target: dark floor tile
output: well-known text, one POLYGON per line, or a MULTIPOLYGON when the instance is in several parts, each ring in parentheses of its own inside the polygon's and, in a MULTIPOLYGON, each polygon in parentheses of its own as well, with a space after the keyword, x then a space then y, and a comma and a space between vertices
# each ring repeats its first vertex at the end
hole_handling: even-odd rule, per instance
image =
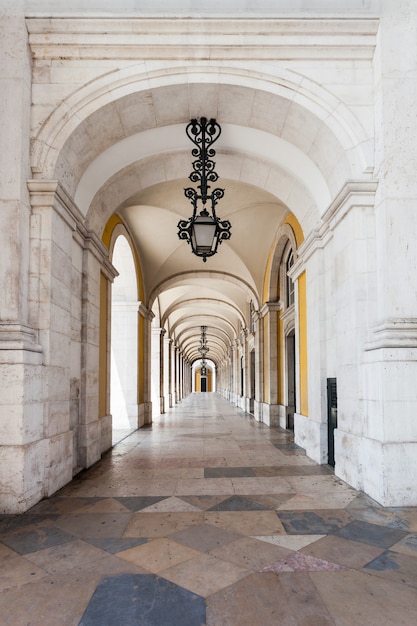
POLYGON ((273 510, 277 510, 289 500, 294 497, 294 493, 288 494, 249 494, 245 496, 248 500, 253 501, 273 510))
POLYGON ((140 575, 126 574, 120 576, 107 578, 98 586, 83 616, 79 622, 79 626, 114 626, 119 623, 125 626, 135 626, 142 624, 149 626, 159 626, 166 624, 172 626, 200 626, 206 623, 205 599, 164 579, 154 575, 140 575))
POLYGON ((415 557, 387 550, 382 554, 366 565, 364 569, 379 576, 415 587, 417 587, 417 562, 415 557))
POLYGON ((204 469, 204 478, 212 478, 235 477, 254 477, 255 473, 251 467, 211 467, 204 469))
POLYGON ((115 554, 122 551, 147 543, 148 539, 146 538, 87 538, 83 540, 112 554, 115 554))
POLYGON ((349 523, 352 519, 350 515, 344 510, 336 509, 338 510, 302 511, 296 511, 276 512, 288 535, 289 534, 328 534, 334 532, 349 523))
POLYGON ((281 466, 275 466, 252 467, 255 476, 258 477, 285 476, 302 476, 323 475, 334 474, 333 470, 326 466, 312 466, 308 465, 304 466, 299 466, 283 465, 281 466))
POLYGON ((103 500, 103 497, 75 497, 71 498, 65 497, 54 497, 45 499, 40 502, 30 509, 29 514, 64 514, 98 502, 103 500))
POLYGON ((44 526, 53 524, 57 520, 58 516, 57 514, 42 514, 38 515, 36 514, 27 513, 19 515, 0 515, 0 534, 5 534, 13 532, 17 530, 35 526, 43 525, 44 526))
POLYGON ((406 531, 409 529, 410 524, 406 514, 400 509, 376 507, 361 508, 351 509, 352 514, 355 519, 373 524, 399 529, 406 531))
POLYGON ((409 554, 417 557, 417 534, 413 533, 408 535, 390 548, 395 551, 404 553, 409 554))
POLYGON ((203 495, 198 496, 178 496, 178 498, 202 510, 207 510, 226 499, 224 495, 219 496, 203 495))
POLYGON ((252 500, 247 499, 241 496, 231 496, 220 503, 208 509, 208 511, 244 511, 265 510, 269 510, 272 508, 258 503, 252 500))
POLYGON ((159 502, 167 498, 167 496, 139 496, 135 497, 115 497, 114 499, 121 503, 125 507, 133 512, 136 512, 159 502))
POLYGON ((277 443, 273 444, 277 449, 282 450, 303 450, 303 448, 302 448, 293 442, 291 441, 287 441, 289 442, 281 443, 277 443))
POLYGON ((75 538, 70 534, 60 529, 48 526, 40 526, 33 528, 19 531, 6 535, 2 537, 2 543, 6 545, 22 555, 39 551, 40 550, 72 541, 75 538))
POLYGON ((398 542, 406 536, 407 532, 397 529, 390 528, 361 521, 357 521, 355 520, 334 532, 335 535, 348 539, 384 548, 388 548, 398 542))

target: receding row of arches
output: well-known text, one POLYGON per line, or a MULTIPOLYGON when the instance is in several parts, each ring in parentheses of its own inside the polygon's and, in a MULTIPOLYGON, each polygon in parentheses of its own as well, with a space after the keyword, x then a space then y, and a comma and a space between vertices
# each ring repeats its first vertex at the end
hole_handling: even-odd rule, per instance
MULTIPOLYGON (((142 276, 139 260, 139 254, 122 219, 114 214, 103 231, 103 241, 109 246, 111 262, 115 269, 113 281, 104 280, 101 317, 103 329, 100 338, 101 370, 105 370, 100 378, 105 382, 100 391, 102 411, 111 415, 113 444, 158 414, 166 412, 190 392, 205 393, 218 391, 244 410, 262 419, 261 404, 272 404, 275 398, 280 412, 269 422, 293 429, 298 395, 304 375, 300 370, 300 350, 306 350, 306 346, 300 346, 300 336, 296 331, 296 319, 301 322, 306 310, 296 310, 296 282, 291 274, 297 257, 297 236, 303 236, 295 217, 290 214, 278 230, 277 242, 271 252, 268 267, 275 283, 264 281, 266 295, 269 290, 275 301, 266 299, 270 310, 260 312, 258 303, 248 297, 245 309, 239 313, 239 322, 235 328, 229 320, 220 320, 218 327, 209 324, 211 358, 202 360, 189 347, 198 337, 200 326, 191 322, 186 332, 175 334, 175 325, 170 326, 169 309, 164 318, 160 315, 159 297, 155 298, 151 312, 144 313, 140 298, 142 276), (146 416, 146 378, 151 378, 149 403, 152 407, 150 415, 146 416), (144 317, 151 318, 151 337, 146 337, 144 317), (263 388, 256 370, 260 363, 264 367, 263 388), (274 329, 269 317, 274 317, 276 325, 274 329)), ((205 316, 204 310, 199 312, 198 321, 210 319, 215 325, 215 317, 205 316)), ((187 308, 187 301, 181 303, 182 308, 187 308)), ((207 305, 208 299, 196 307, 207 305)), ((229 303, 229 308, 237 308, 229 303)))

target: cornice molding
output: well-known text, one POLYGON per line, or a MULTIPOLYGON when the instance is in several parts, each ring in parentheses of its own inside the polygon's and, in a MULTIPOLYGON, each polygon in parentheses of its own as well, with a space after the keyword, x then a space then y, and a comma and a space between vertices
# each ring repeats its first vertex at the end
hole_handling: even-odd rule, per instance
POLYGON ((274 17, 258 18, 221 16, 217 17, 163 17, 104 18, 26 18, 29 35, 29 44, 34 59, 108 59, 112 58, 125 59, 141 58, 164 59, 183 59, 189 57, 195 59, 253 59, 256 49, 256 58, 276 60, 289 58, 298 59, 373 59, 379 20, 375 18, 278 18, 274 17))
POLYGON ((318 227, 312 231, 298 249, 298 258, 291 269, 288 274, 294 281, 304 272, 306 263, 311 256, 319 249, 323 249, 333 236, 333 232, 336 227, 352 208, 361 207, 363 208, 375 206, 375 194, 378 186, 378 182, 374 180, 351 180, 346 182, 323 215, 320 223, 318 227))
POLYGON ((365 344, 364 351, 370 351, 382 349, 393 349, 397 348, 404 349, 417 349, 417 318, 403 319, 388 319, 374 327, 371 332, 372 334, 370 341, 365 344))

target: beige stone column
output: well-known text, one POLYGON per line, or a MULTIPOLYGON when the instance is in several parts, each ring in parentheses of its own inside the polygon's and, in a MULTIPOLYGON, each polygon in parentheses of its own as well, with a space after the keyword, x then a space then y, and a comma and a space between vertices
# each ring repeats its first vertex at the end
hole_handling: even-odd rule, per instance
POLYGON ((159 327, 152 326, 151 332, 152 334, 152 357, 151 355, 152 363, 151 369, 152 379, 152 403, 157 415, 164 412, 162 402, 163 397, 161 392, 163 383, 162 373, 161 369, 162 365, 161 343, 163 339, 162 334, 164 331, 159 327))
POLYGON ((44 453, 41 461, 45 466, 43 495, 50 495, 71 480, 76 457, 73 430, 79 426, 72 423, 70 412, 70 398, 72 390, 70 386, 73 332, 72 323, 73 259, 75 242, 74 236, 82 221, 78 210, 56 181, 30 181, 28 185, 30 190, 32 209, 31 232, 31 264, 29 305, 32 324, 38 328, 38 336, 43 352, 43 366, 42 370, 43 388, 42 392, 44 453))
POLYGON ((263 326, 263 320, 260 312, 254 310, 253 315, 254 320, 255 366, 255 388, 254 411, 254 416, 257 421, 262 421, 263 386, 264 380, 264 361, 263 357, 264 353, 263 326))
POLYGON ((170 356, 171 340, 166 331, 164 333, 162 348, 161 352, 163 363, 162 362, 163 371, 162 369, 163 378, 162 393, 163 399, 164 411, 166 412, 171 405, 171 397, 170 383, 171 371, 170 356))
POLYGON ((262 415, 262 421, 270 426, 279 426, 278 385, 278 317, 281 306, 279 302, 267 302, 262 307, 261 312, 263 327, 263 348, 264 370, 263 400, 262 415))
POLYGON ((23 341, 33 342, 34 338, 28 325, 29 238, 30 232, 30 207, 26 181, 31 178, 29 157, 30 141, 31 73, 31 62, 24 13, 24 1, 16 0, 8 8, 2 7, 0 23, 0 166, 0 294, 0 334, 6 341, 9 329, 14 338, 19 338, 23 341))
POLYGON ((169 343, 169 407, 172 408, 175 403, 175 347, 173 339, 170 338, 169 343))
MULTIPOLYGON (((113 416, 111 412, 111 335, 112 313, 112 301, 111 286, 118 272, 105 256, 101 261, 99 281, 99 328, 98 365, 98 415, 100 427, 100 449, 102 453, 111 448, 113 437, 113 416)), ((85 418, 81 418, 81 413, 79 409, 77 421, 80 427, 80 434, 77 433, 78 461, 77 465, 81 466, 89 460, 85 458, 87 441, 78 436, 87 432, 84 424, 85 418)), ((77 239, 81 250, 81 272, 79 280, 80 298, 80 311, 84 310, 82 288, 85 281, 84 266, 85 257, 83 236, 78 235, 77 239)), ((83 355, 85 351, 84 336, 80 336, 80 354, 83 355)), ((82 314, 81 319, 80 333, 82 333, 82 314)), ((80 396, 85 399, 84 390, 80 396)), ((83 364, 82 360, 80 365, 82 373, 83 364)), ((81 384, 82 376, 80 372, 79 377, 81 384)))
POLYGON ((139 344, 138 348, 139 354, 139 369, 138 392, 138 412, 139 416, 138 427, 152 423, 152 404, 151 381, 151 349, 152 327, 152 321, 154 314, 150 311, 141 303, 139 303, 139 344))
POLYGON ((0 489, 0 513, 18 513, 27 509, 45 494, 45 456, 49 453, 48 444, 44 439, 43 401, 45 392, 42 381, 43 367, 42 348, 39 344, 36 330, 30 324, 28 307, 30 244, 30 206, 26 180, 31 177, 29 161, 31 85, 31 65, 22 0, 18 0, 7 7, 2 7, 0 23, 0 266, 0 457, 0 471, 2 478, 0 489))
POLYGON ((80 409, 79 453, 82 467, 89 467, 100 458, 102 449, 101 440, 101 434, 102 424, 98 406, 99 388, 99 343, 100 321, 100 277, 107 254, 107 250, 95 233, 88 232, 84 235, 83 258, 82 313, 81 338, 81 386, 80 409))
POLYGON ((174 390, 174 402, 176 405, 180 400, 180 395, 179 372, 179 348, 174 343, 173 348, 173 368, 174 390))
POLYGON ((241 332, 241 346, 243 361, 243 385, 242 396, 240 400, 240 408, 248 413, 249 409, 249 401, 250 379, 249 377, 250 373, 250 369, 249 362, 250 358, 248 340, 248 328, 243 328, 241 332))

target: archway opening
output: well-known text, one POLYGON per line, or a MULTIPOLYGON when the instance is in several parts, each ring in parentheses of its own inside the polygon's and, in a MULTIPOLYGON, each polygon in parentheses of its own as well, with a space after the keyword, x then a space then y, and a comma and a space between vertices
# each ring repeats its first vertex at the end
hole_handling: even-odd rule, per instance
POLYGON ((206 359, 204 364, 200 358, 199 360, 195 361, 192 368, 192 374, 193 392, 201 393, 210 392, 216 392, 216 373, 215 364, 210 360, 206 359))
POLYGON ((119 273, 115 279, 112 287, 111 310, 111 354, 110 377, 110 409, 112 417, 112 439, 113 445, 135 430, 138 425, 138 305, 136 287, 136 274, 134 261, 130 245, 124 236, 120 235, 114 244, 112 262, 119 273))
POLYGON ((287 428, 294 431, 294 415, 296 407, 296 379, 295 356, 295 333, 293 329, 286 337, 286 369, 287 391, 287 428))

